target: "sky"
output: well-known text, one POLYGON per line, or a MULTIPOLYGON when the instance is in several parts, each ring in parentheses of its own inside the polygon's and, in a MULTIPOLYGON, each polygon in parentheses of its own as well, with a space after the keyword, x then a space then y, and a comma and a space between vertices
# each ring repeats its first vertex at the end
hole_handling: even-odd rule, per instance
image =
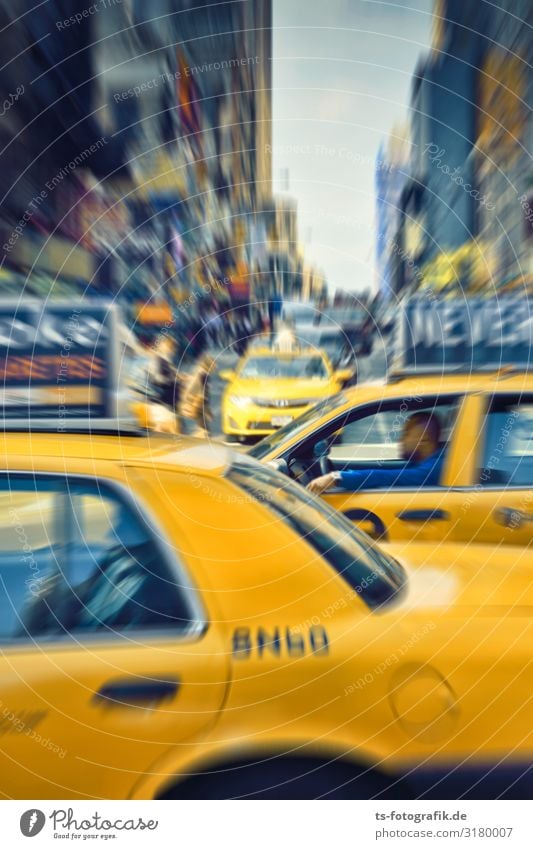
POLYGON ((421 53, 427 52, 431 39, 433 0, 274 0, 273 11, 273 88, 273 180, 275 193, 290 195, 298 202, 299 235, 307 259, 324 270, 330 288, 360 290, 377 287, 374 262, 375 196, 375 161, 381 142, 385 143, 394 124, 406 120, 412 72, 421 53))

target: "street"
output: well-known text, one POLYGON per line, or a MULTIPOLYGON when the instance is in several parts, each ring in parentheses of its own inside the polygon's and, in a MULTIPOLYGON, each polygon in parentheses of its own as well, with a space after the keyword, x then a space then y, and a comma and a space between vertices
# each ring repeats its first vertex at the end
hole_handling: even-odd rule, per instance
POLYGON ((136 845, 226 847, 433 847, 452 839, 458 847, 531 846, 527 803, 533 792, 531 625, 533 606, 533 0, 35 0, 0 0, 0 432, 0 820, 6 847, 68 840, 117 839, 136 845), (263 800, 265 808, 226 807, 224 800, 263 800), (338 807, 280 804, 336 800, 338 807))

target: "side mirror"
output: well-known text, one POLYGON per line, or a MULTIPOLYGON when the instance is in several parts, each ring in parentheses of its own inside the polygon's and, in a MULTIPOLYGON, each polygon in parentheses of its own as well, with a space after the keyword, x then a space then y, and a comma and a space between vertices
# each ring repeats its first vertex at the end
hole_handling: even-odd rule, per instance
POLYGON ((339 369, 334 372, 334 379, 339 382, 343 384, 350 380, 354 375, 354 371, 351 369, 339 369))
POLYGON ((229 382, 234 380, 236 375, 234 371, 230 370, 223 370, 219 372, 219 376, 222 380, 227 381, 229 382))

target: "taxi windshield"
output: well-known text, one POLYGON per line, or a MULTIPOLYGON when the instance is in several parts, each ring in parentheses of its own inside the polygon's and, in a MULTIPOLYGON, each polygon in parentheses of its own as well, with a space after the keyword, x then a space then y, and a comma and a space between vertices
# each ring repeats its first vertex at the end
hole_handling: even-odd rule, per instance
POLYGON ((286 439, 291 438, 305 429, 310 425, 319 423, 327 415, 346 403, 346 397, 343 393, 339 393, 331 397, 318 403, 302 414, 293 422, 291 422, 274 432, 249 449, 248 454, 257 459, 261 459, 271 452, 275 447, 283 443, 286 439))
POLYGON ((336 350, 348 341, 342 329, 322 330, 321 328, 313 328, 302 330, 297 333, 297 338, 301 345, 306 344, 310 347, 321 348, 325 350, 336 350))
POLYGON ((351 522, 320 499, 315 498, 300 487, 269 468, 251 463, 244 458, 239 458, 230 468, 227 477, 241 489, 275 514, 294 531, 303 538, 335 569, 370 608, 374 609, 392 601, 405 586, 405 574, 400 564, 392 558, 386 556, 370 538, 356 529, 351 522))
POLYGON ((328 371, 325 361, 319 356, 307 356, 284 358, 274 356, 266 357, 250 357, 244 364, 239 374, 240 378, 294 378, 327 379, 328 371))

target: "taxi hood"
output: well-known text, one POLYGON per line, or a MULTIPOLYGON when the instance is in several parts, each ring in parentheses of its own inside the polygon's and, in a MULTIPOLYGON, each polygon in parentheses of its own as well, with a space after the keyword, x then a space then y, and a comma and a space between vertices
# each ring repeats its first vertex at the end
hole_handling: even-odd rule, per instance
POLYGON ((241 394, 268 400, 315 398, 319 399, 324 396, 325 391, 330 390, 335 383, 332 376, 324 379, 276 378, 272 380, 252 378, 237 378, 231 385, 228 390, 230 394, 241 394))

